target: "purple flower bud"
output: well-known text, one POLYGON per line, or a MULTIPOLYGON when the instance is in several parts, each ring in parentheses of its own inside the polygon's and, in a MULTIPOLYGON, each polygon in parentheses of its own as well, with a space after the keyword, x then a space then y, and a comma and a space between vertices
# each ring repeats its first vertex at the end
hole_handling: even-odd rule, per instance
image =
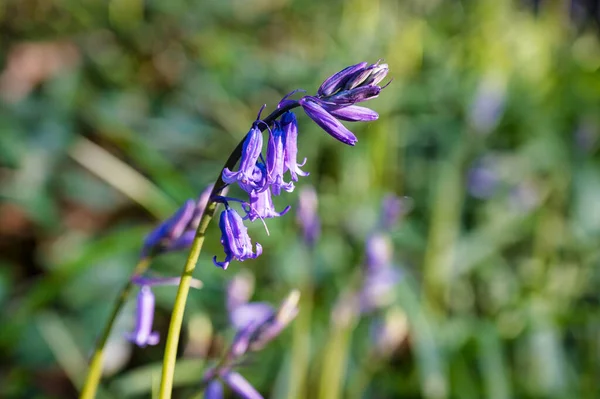
POLYGON ((376 85, 382 81, 387 75, 389 71, 388 64, 375 64, 374 68, 372 69, 369 77, 365 81, 362 85, 376 85))
POLYGON ((204 399, 223 399, 224 397, 224 391, 223 386, 221 382, 217 380, 212 380, 208 385, 205 391, 204 395, 204 399))
POLYGON ((352 105, 356 103, 367 101, 374 98, 378 97, 379 93, 381 92, 382 88, 378 86, 369 85, 367 86, 362 86, 349 90, 345 90, 326 99, 327 102, 339 105, 352 105))
POLYGON ((349 145, 355 145, 358 140, 354 134, 346 128, 334 117, 319 104, 319 100, 313 97, 304 97, 299 102, 306 113, 315 123, 333 137, 342 142, 349 145))
POLYGON ((274 195, 280 195, 282 189, 288 192, 293 191, 294 185, 292 182, 286 183, 283 179, 285 158, 284 160, 284 131, 279 123, 280 122, 275 122, 274 127, 269 130, 269 138, 267 150, 266 168, 267 172, 267 179, 274 195))
POLYGON ((263 396, 243 377, 238 373, 234 371, 229 371, 222 377, 226 384, 237 394, 242 398, 247 399, 263 399, 263 396))
POLYGON ((285 112, 281 118, 281 125, 283 130, 284 154, 284 172, 289 170, 293 181, 298 181, 298 175, 303 176, 307 176, 310 174, 299 169, 306 163, 306 157, 301 165, 297 163, 297 142, 298 132, 297 121, 294 112, 285 112))
POLYGON ((126 338, 140 347, 144 347, 148 345, 156 345, 159 341, 159 336, 158 332, 152 331, 152 327, 155 307, 155 298, 150 287, 148 286, 142 286, 137 297, 137 310, 136 323, 134 331, 126 335, 126 338))
POLYGON ((353 122, 360 121, 372 121, 377 120, 379 116, 378 113, 368 108, 359 106, 352 105, 341 108, 337 107, 333 107, 325 105, 324 108, 331 114, 336 118, 341 120, 353 122))
POLYGON ((248 192, 248 188, 256 189, 257 187, 253 179, 254 169, 262 151, 263 139, 261 130, 254 124, 247 135, 243 145, 239 169, 237 172, 233 172, 226 168, 223 171, 222 177, 224 182, 228 184, 231 184, 237 181, 242 189, 248 192))
POLYGON ((223 245, 226 257, 223 262, 218 262, 215 255, 213 259, 214 264, 225 269, 226 269, 232 259, 243 261, 250 258, 254 259, 262 254, 262 247, 258 242, 256 245, 256 253, 253 252, 251 240, 240 216, 234 209, 230 208, 226 205, 226 209, 221 214, 219 225, 222 233, 221 240, 221 244, 223 245))
POLYGON ((341 71, 333 75, 324 81, 322 85, 319 88, 317 92, 319 96, 329 96, 333 94, 339 90, 343 88, 348 78, 355 74, 357 72, 363 70, 367 65, 366 61, 347 67, 341 71))
POLYGON ((318 200, 316 192, 314 188, 310 186, 304 186, 299 193, 299 202, 297 212, 296 214, 298 222, 302 228, 304 240, 308 245, 313 246, 320 235, 320 221, 317 212, 318 204, 318 200))

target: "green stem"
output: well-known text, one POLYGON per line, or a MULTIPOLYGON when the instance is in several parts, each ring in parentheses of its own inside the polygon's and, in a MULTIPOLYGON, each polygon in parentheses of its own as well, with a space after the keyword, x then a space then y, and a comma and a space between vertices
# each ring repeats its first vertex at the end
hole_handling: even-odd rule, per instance
MULTIPOLYGON (((200 254, 208 226, 214 215, 218 204, 211 199, 218 196, 227 185, 222 181, 222 170, 211 192, 210 198, 201 218, 191 250, 183 270, 173 309, 165 348, 159 393, 159 399, 171 399, 174 373, 181 327, 191 280, 200 254)), ((299 106, 297 101, 274 111, 262 121, 257 127, 264 130, 276 119, 287 111, 299 106)), ((231 169, 235 167, 237 161, 241 158, 245 136, 230 155, 223 169, 227 168, 231 169)))
POLYGON ((216 202, 209 202, 202 216, 197 232, 196 236, 182 274, 174 305, 168 332, 164 355, 159 398, 167 399, 171 397, 174 373, 179 340, 184 312, 193 272, 196 266, 203 244, 207 228, 213 216, 217 206, 216 202))
MULTIPOLYGON (((103 367, 104 348, 110 334, 113 325, 121 309, 125 303, 128 297, 133 285, 130 278, 121 291, 114 305, 108 321, 105 326, 103 331, 96 345, 85 382, 79 399, 91 399, 95 398, 99 383, 101 378, 103 367)), ((132 274, 132 277, 141 274, 150 266, 151 258, 144 258, 139 261, 132 274)))

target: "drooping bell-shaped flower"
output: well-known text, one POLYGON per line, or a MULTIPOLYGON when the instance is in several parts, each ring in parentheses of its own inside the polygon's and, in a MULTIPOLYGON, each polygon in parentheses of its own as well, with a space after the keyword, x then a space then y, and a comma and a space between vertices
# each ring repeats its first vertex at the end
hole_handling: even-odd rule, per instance
POLYGON ((267 149, 266 165, 267 179, 270 186, 271 190, 274 195, 280 195, 282 189, 288 192, 292 192, 294 188, 294 184, 292 182, 286 183, 283 179, 285 159, 284 158, 284 131, 279 122, 276 121, 272 129, 269 129, 269 139, 267 149))
POLYGON ((224 262, 218 262, 215 255, 213 259, 214 264, 225 269, 227 268, 232 259, 234 260, 243 261, 250 258, 253 259, 259 256, 262 252, 262 248, 260 244, 256 242, 256 252, 253 252, 252 243, 242 219, 240 215, 226 204, 226 209, 221 213, 219 225, 222 233, 221 240, 224 250, 226 256, 224 262))
MULTIPOLYGON (((247 214, 245 218, 249 219, 251 221, 258 219, 272 218, 281 216, 288 212, 291 208, 289 205, 280 212, 276 211, 273 204, 271 194, 271 187, 268 186, 261 191, 256 190, 249 192, 249 202, 242 205, 247 214)), ((262 171, 262 173, 266 174, 264 165, 259 163, 256 167, 262 171)))
POLYGON ((284 172, 289 170, 293 181, 298 181, 298 175, 303 176, 307 176, 310 174, 299 169, 306 163, 306 157, 301 165, 297 163, 297 156, 298 150, 297 146, 298 130, 297 121, 294 113, 288 111, 281 116, 281 126, 283 131, 284 153, 284 172))
POLYGON ((140 289, 137 298, 136 324, 133 332, 126 335, 126 338, 140 347, 144 347, 148 345, 156 345, 159 341, 159 336, 158 332, 152 330, 155 307, 155 297, 149 285, 143 285, 140 289))
POLYGON ((319 99, 308 96, 307 95, 298 101, 308 116, 320 127, 333 137, 342 142, 349 145, 354 146, 358 140, 354 134, 350 131, 330 113, 322 106, 319 99))
POLYGON ((241 156, 239 169, 237 172, 233 172, 226 167, 223 171, 222 178, 225 183, 231 184, 237 181, 242 189, 248 192, 254 189, 261 188, 257 186, 253 179, 254 172, 254 168, 261 154, 263 142, 262 133, 255 122, 248 133, 244 142, 241 156))

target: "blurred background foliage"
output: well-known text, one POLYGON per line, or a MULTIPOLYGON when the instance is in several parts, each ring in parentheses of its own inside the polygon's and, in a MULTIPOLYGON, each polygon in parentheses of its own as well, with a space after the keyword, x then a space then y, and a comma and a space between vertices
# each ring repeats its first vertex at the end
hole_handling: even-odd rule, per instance
MULTIPOLYGON (((600 43, 598 39, 599 4, 595 1, 536 1, 350 0, 344 1, 278 0, 170 1, 148 0, 18 0, 0 4, 0 396, 8 398, 74 398, 85 374, 87 357, 119 289, 135 265, 143 237, 159 221, 214 180, 228 155, 246 131, 263 102, 270 111, 284 94, 299 87, 314 92, 323 79, 347 65, 382 58, 389 64, 393 83, 370 106, 382 115, 378 122, 352 126, 360 141, 355 148, 343 147, 300 115, 300 156, 306 156, 310 176, 299 183, 316 186, 323 231, 315 250, 308 252, 292 214, 270 222, 270 237, 258 222, 249 229, 266 250, 257 260, 234 264, 225 272, 211 265, 211 256, 222 253, 216 222, 211 227, 197 273, 206 287, 190 294, 177 379, 178 397, 186 397, 200 381, 205 360, 213 359, 230 337, 224 303, 225 284, 239 270, 250 270, 256 277, 255 299, 278 303, 291 288, 302 288, 304 315, 242 372, 267 398, 327 397, 331 364, 340 364, 338 397, 357 398, 577 398, 600 398, 600 158, 600 43), (385 192, 408 197, 412 208, 392 231, 396 262, 404 271, 394 305, 376 316, 394 320, 395 337, 383 352, 376 352, 368 314, 344 332, 335 327, 331 313, 345 291, 359 285, 366 237, 375 224, 385 192)), ((107 372, 100 398, 147 398, 157 385, 163 346, 135 349, 122 336, 133 324, 133 300, 120 317, 108 347, 107 372)), ((155 289, 159 307, 156 322, 164 341, 175 288, 155 289)), ((160 256, 151 268, 167 276, 180 273, 186 254, 160 256)), ((297 192, 277 198, 277 206, 297 203, 297 192)))

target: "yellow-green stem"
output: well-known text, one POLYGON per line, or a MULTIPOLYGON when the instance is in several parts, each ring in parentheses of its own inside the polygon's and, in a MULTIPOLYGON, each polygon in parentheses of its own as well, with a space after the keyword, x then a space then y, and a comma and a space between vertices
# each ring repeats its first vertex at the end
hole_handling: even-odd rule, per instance
MULTIPOLYGON (((99 383, 102 375, 104 352, 104 348, 110 334, 113 325, 120 311, 127 299, 133 285, 130 278, 121 291, 114 305, 108 321, 105 326, 103 331, 97 342, 87 375, 80 397, 80 399, 91 399, 95 398, 99 383)), ((150 266, 151 258, 144 258, 139 261, 132 274, 132 277, 141 274, 150 266)))
POLYGON ((180 333, 192 275, 197 263, 201 251, 205 236, 206 230, 213 216, 217 206, 217 203, 209 201, 201 220, 190 253, 188 257, 182 274, 173 309, 168 332, 165 349, 159 394, 159 399, 167 399, 171 398, 172 386, 180 333))
POLYGON ((318 398, 323 399, 337 399, 341 397, 347 364, 348 346, 352 330, 352 325, 334 325, 330 331, 330 335, 322 364, 321 375, 318 398))

